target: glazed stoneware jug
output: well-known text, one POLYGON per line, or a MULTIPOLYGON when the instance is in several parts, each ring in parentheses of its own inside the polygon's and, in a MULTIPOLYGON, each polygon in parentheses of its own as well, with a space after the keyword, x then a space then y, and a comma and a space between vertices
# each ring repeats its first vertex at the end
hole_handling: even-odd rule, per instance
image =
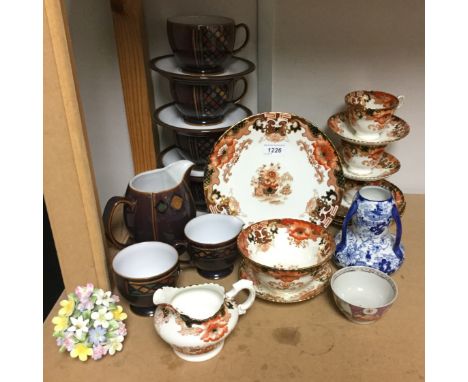
POLYGON ((401 244, 402 226, 398 210, 390 191, 385 188, 377 186, 367 186, 361 188, 356 194, 343 223, 342 230, 335 236, 336 248, 334 259, 335 263, 340 267, 355 266, 368 266, 389 274, 395 272, 401 266, 404 259, 404 249, 401 244), (392 219, 396 222, 396 235, 389 233, 389 227, 392 219))
POLYGON ((233 286, 231 290, 226 293, 223 287, 217 284, 201 284, 180 288, 164 287, 154 292, 153 301, 157 306, 154 316, 154 324, 156 331, 164 341, 168 343, 179 357, 185 360, 193 362, 200 362, 213 358, 221 351, 226 338, 234 329, 238 321, 239 315, 245 314, 255 300, 255 291, 251 280, 239 280, 233 286), (246 289, 248 292, 248 299, 238 306, 234 298, 240 291, 246 289))
POLYGON ((184 239, 184 228, 187 222, 196 216, 196 207, 188 185, 188 179, 190 171, 194 163, 187 160, 180 160, 162 168, 140 173, 130 180, 124 197, 116 196, 109 199, 104 210, 103 218, 106 235, 113 245, 120 249, 130 244, 120 242, 115 236, 113 229, 113 219, 119 205, 124 205, 123 214, 125 224, 131 236, 133 242, 137 243, 147 241, 161 241, 172 245, 177 241, 184 239))

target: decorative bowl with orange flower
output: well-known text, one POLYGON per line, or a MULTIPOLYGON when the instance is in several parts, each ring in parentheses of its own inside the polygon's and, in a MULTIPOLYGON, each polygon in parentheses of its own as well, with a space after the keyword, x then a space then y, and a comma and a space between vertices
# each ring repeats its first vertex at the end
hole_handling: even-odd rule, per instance
POLYGON ((335 249, 333 237, 325 228, 303 220, 284 218, 286 219, 271 219, 252 224, 243 230, 238 237, 237 242, 239 250, 242 256, 242 262, 239 272, 240 278, 252 280, 258 297, 266 300, 283 303, 290 303, 308 300, 323 292, 328 284, 332 274, 332 270, 329 261, 335 249))

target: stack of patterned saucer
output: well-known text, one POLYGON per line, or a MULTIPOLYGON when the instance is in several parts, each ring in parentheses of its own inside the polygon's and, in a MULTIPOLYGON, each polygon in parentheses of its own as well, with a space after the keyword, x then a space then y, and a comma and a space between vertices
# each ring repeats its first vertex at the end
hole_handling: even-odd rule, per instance
POLYGON ((343 161, 343 172, 346 179, 342 202, 333 222, 336 226, 341 226, 355 194, 358 189, 367 185, 378 185, 386 188, 391 191, 401 216, 405 208, 405 201, 403 192, 395 185, 384 179, 400 170, 400 163, 397 158, 385 151, 386 146, 407 136, 410 129, 408 123, 393 114, 400 105, 403 98, 379 91, 368 91, 362 90, 351 92, 344 97, 347 107, 346 111, 338 113, 330 117, 328 121, 328 127, 341 138, 342 142, 341 156, 343 161))
POLYGON ((154 114, 155 123, 174 132, 179 154, 195 163, 195 168, 191 175, 191 187, 198 209, 206 210, 202 187, 203 177, 194 175, 203 172, 214 144, 218 139, 230 126, 252 114, 250 110, 237 102, 246 94, 248 88, 245 76, 255 69, 255 65, 247 60, 233 55, 243 48, 249 40, 249 28, 244 24, 237 24, 230 18, 219 16, 179 16, 167 19, 167 33, 173 55, 166 55, 152 59, 150 63, 151 68, 169 80, 171 95, 173 101, 158 108, 154 114), (234 49, 237 29, 244 29, 245 40, 238 49, 234 49))

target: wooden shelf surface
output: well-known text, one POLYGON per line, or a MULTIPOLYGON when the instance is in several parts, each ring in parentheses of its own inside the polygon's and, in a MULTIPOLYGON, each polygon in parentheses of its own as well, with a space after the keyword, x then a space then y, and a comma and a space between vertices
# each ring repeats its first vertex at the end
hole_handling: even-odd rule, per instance
MULTIPOLYGON (((130 317, 126 320, 128 331, 122 352, 104 358, 98 361, 89 360, 84 363, 72 358, 66 353, 60 353, 52 336, 53 328, 51 320, 58 310, 58 302, 43 326, 44 381, 90 382, 97 381, 188 381, 192 382, 223 381, 250 382, 273 381, 411 381, 424 380, 424 195, 406 195, 407 206, 403 219, 403 241, 406 251, 406 260, 402 267, 393 277, 399 287, 399 296, 393 307, 381 321, 371 325, 359 325, 349 322, 336 308, 330 290, 312 300, 296 304, 284 305, 271 303, 258 299, 246 315, 240 317, 238 324, 219 355, 211 360, 201 363, 186 362, 177 357, 166 343, 161 340, 154 330, 152 319, 135 316, 128 308, 126 302, 122 301, 125 310, 130 317)), ((191 269, 182 271, 178 285, 208 282, 191 269)), ((235 272, 219 282, 228 289, 237 278, 235 272)))

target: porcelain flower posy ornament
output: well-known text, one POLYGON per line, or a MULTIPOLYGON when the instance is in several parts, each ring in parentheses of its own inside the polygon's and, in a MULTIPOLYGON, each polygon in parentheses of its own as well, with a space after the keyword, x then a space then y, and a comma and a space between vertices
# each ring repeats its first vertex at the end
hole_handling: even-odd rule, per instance
POLYGON ((82 361, 86 361, 89 357, 97 360, 108 354, 112 355, 122 350, 124 338, 127 333, 126 327, 123 321, 128 317, 121 306, 117 305, 119 297, 94 286, 89 283, 85 286, 78 286, 73 293, 68 294, 67 299, 60 302, 61 308, 51 322, 55 325, 53 334, 61 351, 69 351, 71 358, 78 358, 82 361))

